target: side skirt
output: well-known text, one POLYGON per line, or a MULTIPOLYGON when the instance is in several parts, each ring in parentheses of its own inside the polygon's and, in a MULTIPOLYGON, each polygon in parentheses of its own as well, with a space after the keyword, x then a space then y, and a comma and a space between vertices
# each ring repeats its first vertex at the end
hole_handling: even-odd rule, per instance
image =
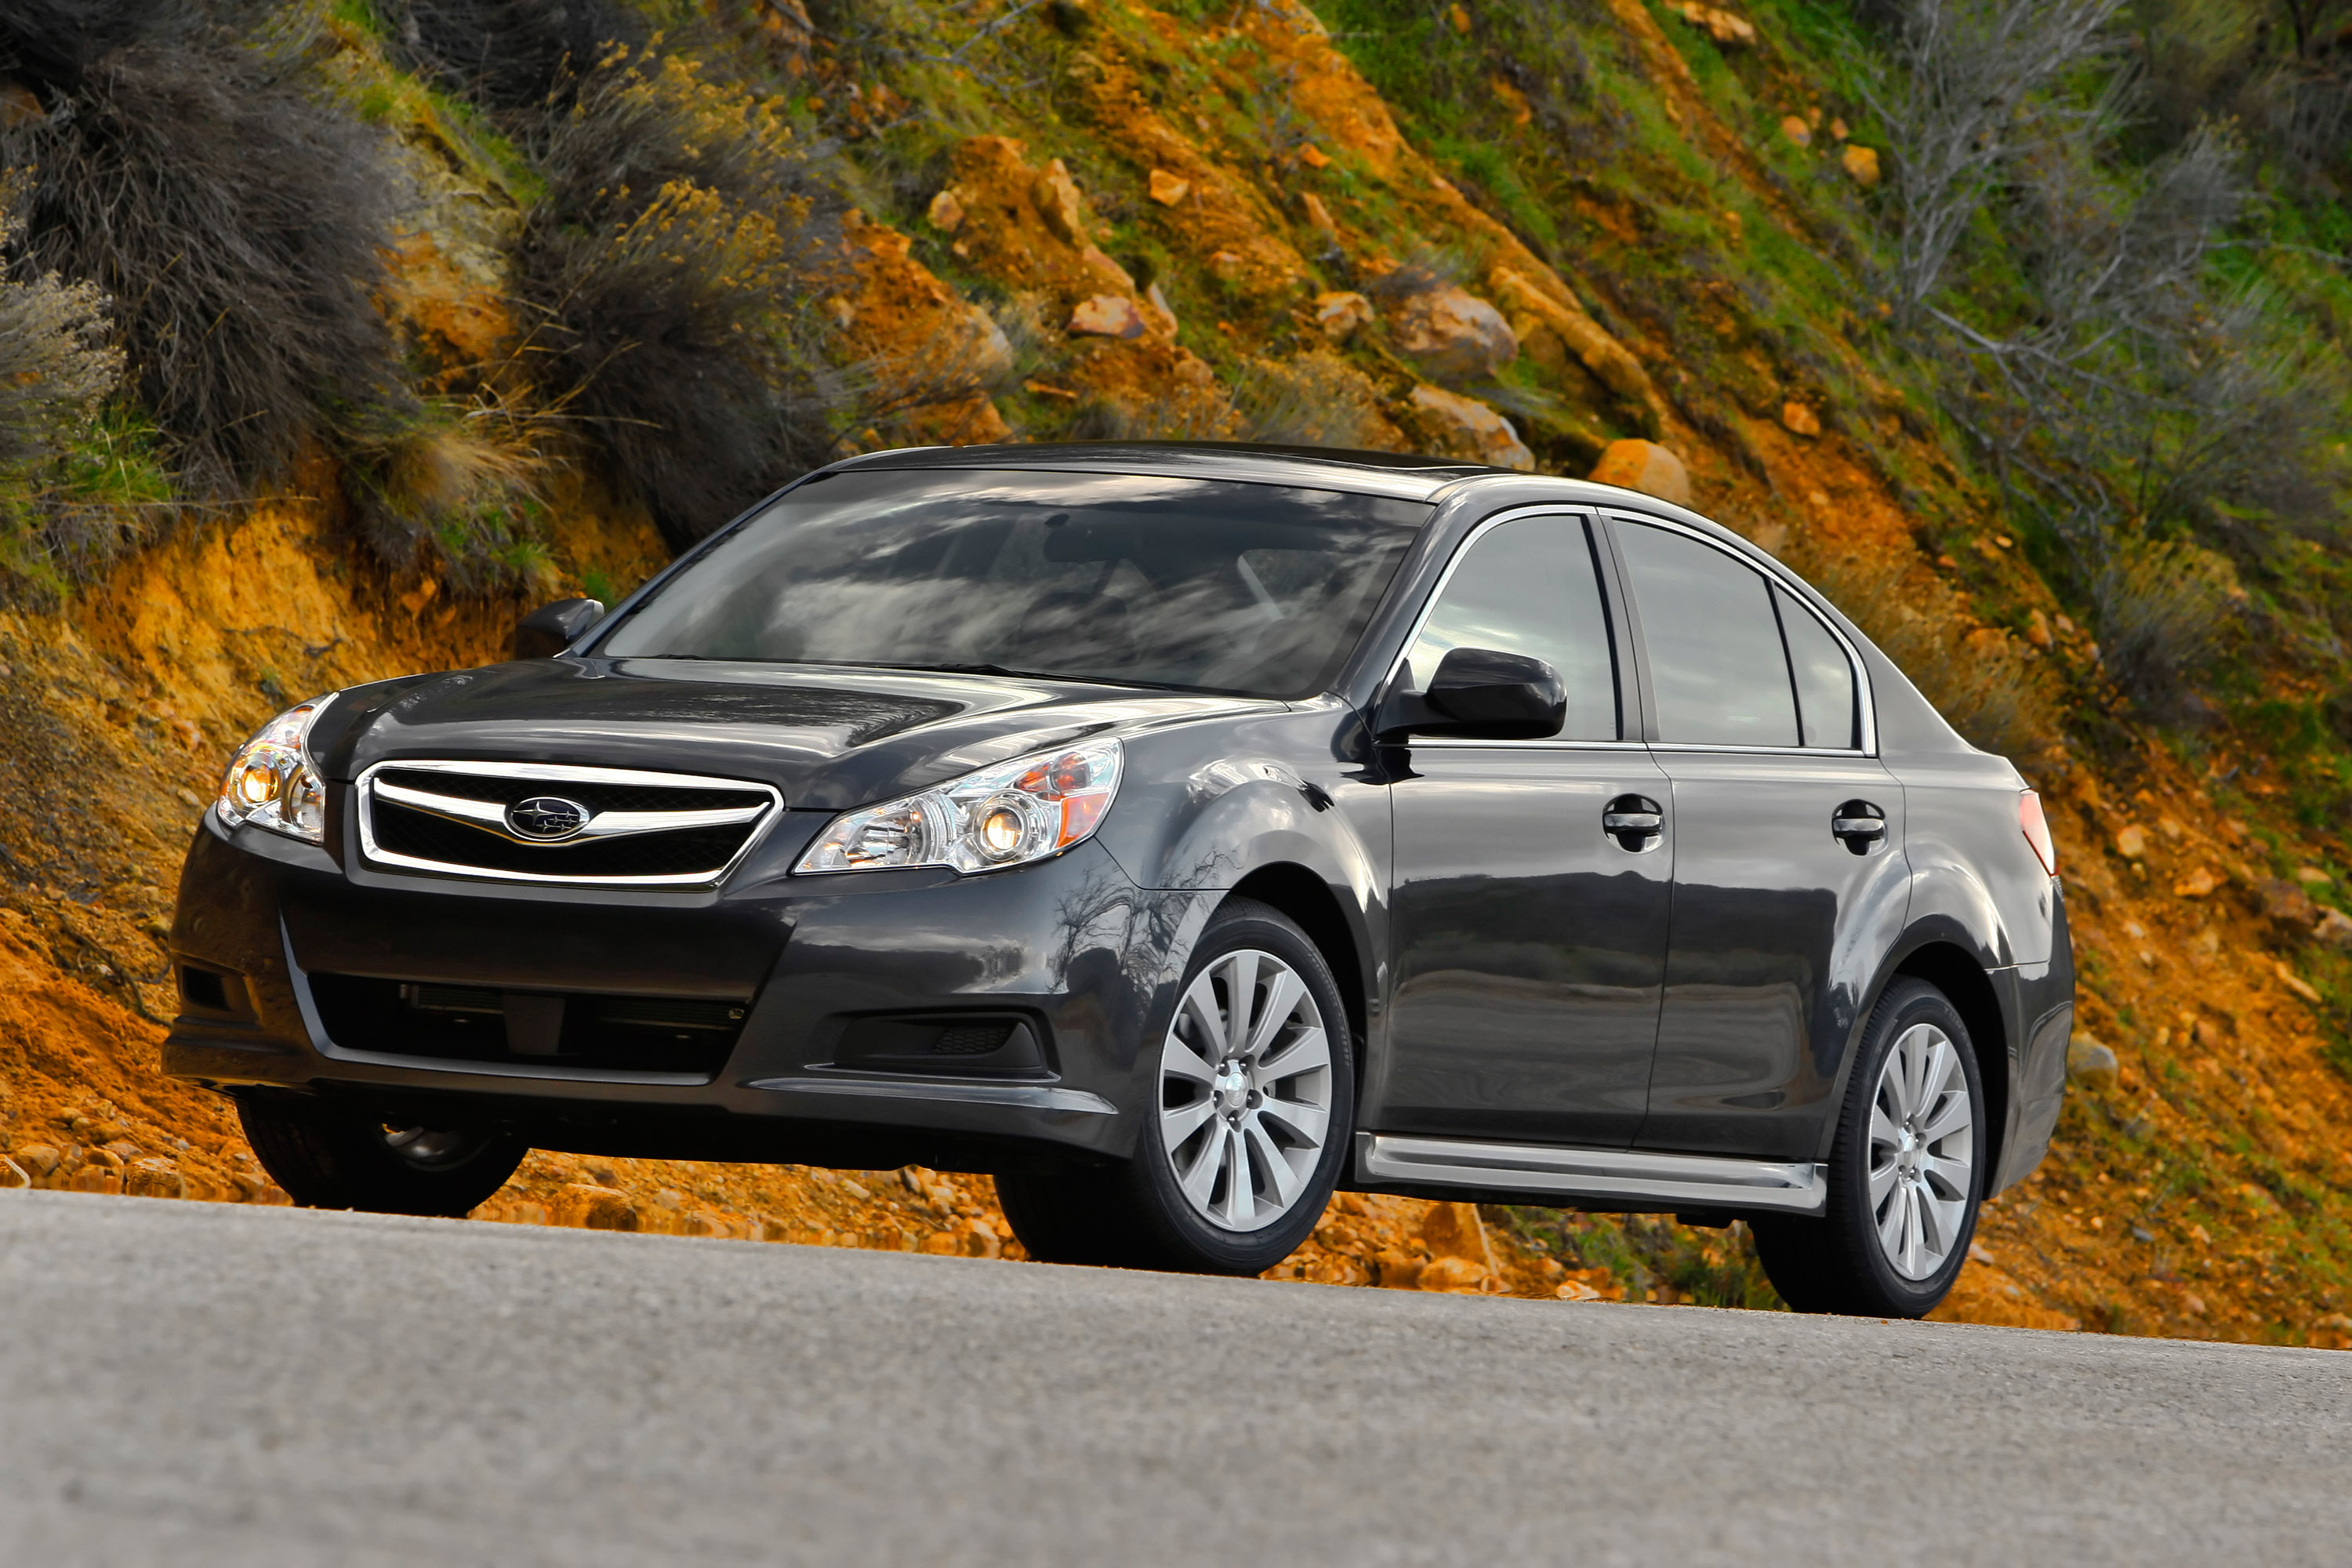
POLYGON ((1601 1212, 1766 1210, 1805 1215, 1821 1215, 1827 1201, 1826 1166, 1816 1163, 1782 1163, 1719 1157, 1502 1143, 1359 1131, 1356 1137, 1356 1184, 1360 1190, 1404 1192, 1410 1195, 1500 1198, 1601 1212))

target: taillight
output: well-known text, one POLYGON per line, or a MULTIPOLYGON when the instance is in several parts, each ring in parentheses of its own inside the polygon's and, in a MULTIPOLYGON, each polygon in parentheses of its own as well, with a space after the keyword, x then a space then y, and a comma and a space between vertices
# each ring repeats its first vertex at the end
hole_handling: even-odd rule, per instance
POLYGON ((2019 816, 2021 831, 2047 874, 2056 876, 2056 856, 2054 845, 2038 794, 2031 789, 2021 792, 2019 800, 2019 816))

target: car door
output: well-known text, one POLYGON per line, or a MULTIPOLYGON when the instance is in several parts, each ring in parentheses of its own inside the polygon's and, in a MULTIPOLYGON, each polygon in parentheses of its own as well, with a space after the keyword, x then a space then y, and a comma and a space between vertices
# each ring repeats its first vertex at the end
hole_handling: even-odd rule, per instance
POLYGON ((1387 1046, 1368 1085, 1366 1125, 1384 1130, 1625 1147, 1643 1116, 1664 964, 1673 841, 1659 817, 1666 781, 1642 744, 1626 739, 1620 675, 1631 651, 1607 601, 1594 523, 1581 515, 1549 513, 1487 522, 1461 547, 1390 686, 1416 693, 1451 647, 1478 647, 1539 658, 1557 669, 1569 694, 1568 716, 1553 738, 1497 742, 1415 736, 1391 752, 1393 852, 1387 1046))
POLYGON ((1867 677, 1845 640, 1785 585, 1695 529, 1622 516, 1612 520, 1643 653, 1654 753, 1668 777, 1676 847, 1670 935, 1655 1062, 1637 1148, 1795 1160, 1812 1157, 1874 958, 1899 930, 1906 891, 1901 856, 1903 794, 1873 752, 1867 677))

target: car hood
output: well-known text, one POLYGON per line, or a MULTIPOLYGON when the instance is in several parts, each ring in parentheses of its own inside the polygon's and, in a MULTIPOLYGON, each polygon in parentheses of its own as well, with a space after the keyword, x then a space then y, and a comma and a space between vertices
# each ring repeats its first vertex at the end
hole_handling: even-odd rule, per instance
POLYGON ((1005 677, 676 659, 565 658, 516 662, 389 683, 348 692, 323 714, 311 740, 313 754, 331 779, 348 780, 377 763, 425 758, 555 763, 643 769, 761 781, 779 787, 790 809, 839 810, 903 795, 1024 753, 1108 730, 1283 708, 1278 702, 1005 677))

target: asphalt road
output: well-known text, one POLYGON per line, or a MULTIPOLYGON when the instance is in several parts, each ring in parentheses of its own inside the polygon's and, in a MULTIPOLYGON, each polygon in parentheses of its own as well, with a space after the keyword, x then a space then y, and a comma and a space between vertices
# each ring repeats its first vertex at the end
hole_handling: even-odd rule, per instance
POLYGON ((866 1563, 2342 1563, 2352 1557, 2352 1354, 1757 1313, 1459 1298, 797 1247, 26 1192, 0 1193, 0 1564, 16 1565, 866 1563))

